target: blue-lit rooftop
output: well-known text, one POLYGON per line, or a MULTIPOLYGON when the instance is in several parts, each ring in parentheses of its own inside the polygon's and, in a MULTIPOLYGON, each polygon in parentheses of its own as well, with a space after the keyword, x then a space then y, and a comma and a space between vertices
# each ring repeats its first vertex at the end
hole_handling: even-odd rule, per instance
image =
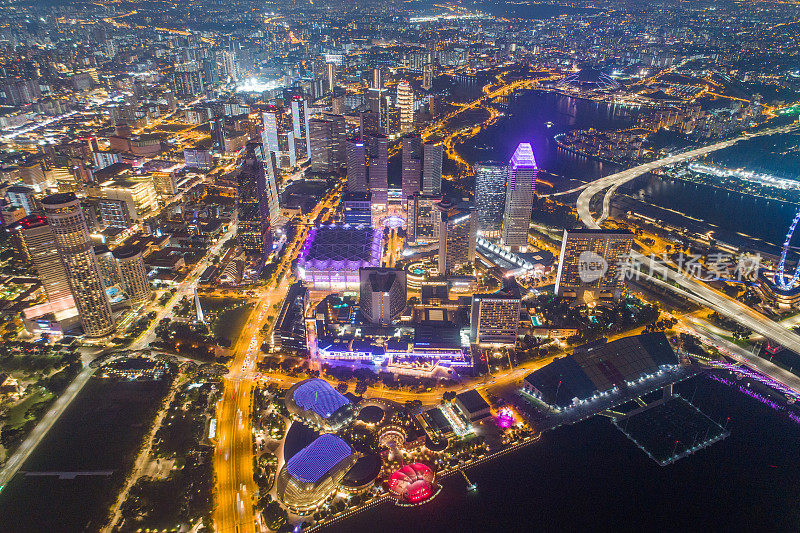
POLYGON ((294 391, 292 398, 296 405, 304 409, 313 411, 324 419, 328 419, 340 408, 350 403, 348 399, 332 387, 327 381, 317 378, 313 378, 301 383, 294 391))
POLYGON ((352 452, 350 446, 340 438, 331 434, 323 434, 291 458, 287 463, 286 468, 290 475, 302 482, 309 483, 316 483, 340 462, 350 456, 352 452))

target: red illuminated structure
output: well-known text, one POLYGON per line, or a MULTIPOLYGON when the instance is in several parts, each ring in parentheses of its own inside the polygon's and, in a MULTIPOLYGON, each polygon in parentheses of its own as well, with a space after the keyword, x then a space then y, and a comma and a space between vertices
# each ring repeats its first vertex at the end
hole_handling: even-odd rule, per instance
POLYGON ((397 499, 398 503, 408 505, 414 505, 423 503, 430 499, 438 492, 438 488, 434 484, 434 473, 427 465, 420 463, 412 463, 403 466, 391 475, 388 481, 388 486, 390 491, 397 499))

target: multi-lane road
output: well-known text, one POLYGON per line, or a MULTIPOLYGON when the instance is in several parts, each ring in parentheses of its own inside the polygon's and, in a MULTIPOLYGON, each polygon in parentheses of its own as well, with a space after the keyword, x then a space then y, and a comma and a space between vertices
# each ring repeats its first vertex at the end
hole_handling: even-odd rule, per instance
MULTIPOLYGON (((214 513, 215 531, 243 533, 254 532, 257 528, 256 515, 254 509, 254 493, 257 488, 253 480, 253 449, 251 419, 253 387, 256 382, 255 366, 260 350, 259 332, 270 314, 278 315, 273 306, 282 304, 292 278, 288 268, 301 249, 308 230, 304 225, 293 241, 286 244, 280 264, 276 270, 276 275, 267 287, 260 289, 256 304, 233 347, 234 356, 224 383, 223 396, 217 407, 216 444, 214 467, 216 476, 215 507, 214 513)), ((337 187, 322 200, 308 217, 313 221, 325 207, 331 208, 336 205, 341 189, 337 187)))
POLYGON ((565 194, 582 190, 578 198, 577 205, 578 214, 583 224, 589 229, 600 229, 602 222, 607 219, 610 213, 610 205, 612 197, 619 187, 637 177, 662 167, 687 161, 733 145, 741 141, 764 135, 787 132, 797 128, 799 124, 795 122, 789 125, 767 129, 754 133, 748 133, 739 137, 670 156, 601 178, 592 182, 558 194, 565 194), (604 197, 602 215, 596 220, 591 216, 590 204, 593 197, 605 189, 608 189, 604 197))
MULTIPOLYGON (((637 271, 639 276, 698 303, 734 320, 753 331, 796 352, 800 352, 800 336, 784 325, 777 323, 748 307, 684 273, 670 265, 632 251, 632 262, 641 266, 637 271), (663 280, 651 275, 656 272, 662 276, 663 280)), ((611 198, 620 186, 643 174, 665 166, 690 160, 754 137, 778 133, 783 133, 796 129, 800 124, 794 122, 788 125, 767 129, 664 158, 608 176, 563 193, 582 191, 577 200, 577 210, 582 223, 589 229, 600 229, 602 223, 609 217, 611 198), (593 197, 605 189, 602 214, 595 220, 590 211, 590 204, 593 197)), ((738 352, 740 359, 787 386, 800 391, 800 379, 772 364, 764 364, 756 355, 745 358, 738 352)))

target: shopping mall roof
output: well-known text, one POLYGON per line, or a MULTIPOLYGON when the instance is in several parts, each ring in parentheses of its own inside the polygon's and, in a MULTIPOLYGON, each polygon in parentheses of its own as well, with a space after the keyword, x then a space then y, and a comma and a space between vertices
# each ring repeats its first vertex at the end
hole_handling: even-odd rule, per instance
POLYGON ((293 393, 292 399, 297 406, 307 410, 313 411, 324 419, 330 418, 338 409, 349 404, 349 400, 330 385, 327 381, 317 378, 313 378, 299 384, 293 393))
POLYGON ((340 462, 350 456, 352 451, 349 445, 339 437, 331 434, 323 434, 291 458, 286 465, 287 471, 295 478, 304 483, 316 483, 340 462))
POLYGON ((382 231, 377 231, 368 225, 358 224, 353 225, 349 224, 337 225, 331 224, 312 229, 303 247, 299 263, 306 268, 314 268, 318 270, 356 270, 363 267, 374 266, 380 266, 382 246, 382 231))

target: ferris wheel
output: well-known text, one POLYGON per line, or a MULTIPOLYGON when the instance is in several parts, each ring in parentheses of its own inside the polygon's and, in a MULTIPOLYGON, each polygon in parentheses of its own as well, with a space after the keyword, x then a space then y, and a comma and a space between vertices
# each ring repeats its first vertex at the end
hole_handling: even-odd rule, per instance
POLYGON ((784 243, 779 263, 775 275, 774 280, 777 286, 785 291, 794 288, 800 278, 800 263, 796 268, 790 279, 787 282, 785 271, 785 264, 787 255, 790 249, 797 249, 790 245, 793 234, 800 219, 800 211, 798 211, 791 224, 784 243))

